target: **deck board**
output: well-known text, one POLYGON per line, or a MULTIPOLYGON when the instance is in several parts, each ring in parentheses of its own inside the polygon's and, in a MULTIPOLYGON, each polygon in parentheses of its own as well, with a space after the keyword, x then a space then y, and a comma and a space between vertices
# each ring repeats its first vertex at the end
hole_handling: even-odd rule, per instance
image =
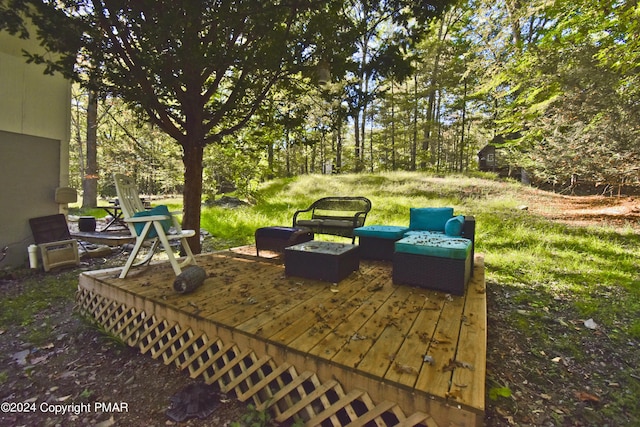
POLYGON ((413 373, 413 369, 417 370, 419 366, 422 366, 429 351, 429 341, 433 334, 441 313, 438 305, 426 297, 424 297, 424 304, 420 309, 401 347, 394 357, 395 369, 390 370, 384 378, 410 387, 414 387, 417 379, 417 372, 413 373))
POLYGON ((343 418, 352 423, 386 425, 384 420, 396 417, 400 426, 419 419, 423 425, 477 425, 483 423, 486 365, 486 301, 483 258, 477 255, 475 273, 463 297, 391 283, 391 264, 378 261, 362 261, 360 270, 336 284, 284 275, 284 266, 279 261, 226 251, 198 256, 198 262, 209 274, 202 285, 191 294, 178 294, 171 288, 175 277, 168 264, 152 265, 124 279, 117 278, 118 269, 84 273, 80 278, 79 292, 87 299, 84 309, 108 324, 130 344, 138 340, 140 349, 190 372, 192 377, 204 376, 206 381, 237 389, 238 395, 276 411, 277 419, 284 420, 296 413, 305 415, 309 424, 322 419, 326 425, 341 425, 343 418), (351 407, 354 399, 367 408, 364 415, 361 407, 351 407), (140 333, 131 330, 141 323, 147 329, 140 333))

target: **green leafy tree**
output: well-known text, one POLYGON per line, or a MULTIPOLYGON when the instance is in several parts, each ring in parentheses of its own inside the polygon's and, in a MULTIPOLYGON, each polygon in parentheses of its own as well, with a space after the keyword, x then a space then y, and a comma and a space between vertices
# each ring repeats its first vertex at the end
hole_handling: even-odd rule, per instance
MULTIPOLYGON (((356 33, 345 15, 345 0, 322 1, 286 0, 259 3, 253 0, 185 1, 130 0, 114 1, 101 0, 15 1, 11 3, 32 4, 29 14, 38 26, 40 39, 48 49, 62 54, 56 58, 32 56, 30 60, 47 63, 48 70, 86 76, 86 81, 97 83, 101 92, 118 96, 144 111, 151 121, 174 139, 182 149, 184 166, 184 228, 200 229, 204 147, 218 143, 247 125, 276 84, 311 71, 320 58, 331 58, 333 64, 346 63, 356 33)), ((445 2, 421 5, 424 9, 415 7, 414 2, 390 1, 397 6, 409 4, 422 14, 434 15, 445 2)), ((201 251, 198 237, 189 241, 195 253, 201 251)))
POLYGON ((569 186, 573 174, 589 182, 618 185, 639 180, 640 156, 637 140, 640 127, 640 109, 637 102, 639 75, 636 65, 640 56, 637 52, 637 19, 640 15, 638 4, 612 1, 594 3, 574 1, 562 1, 541 9, 538 13, 546 17, 548 25, 539 28, 534 48, 526 49, 516 56, 507 73, 511 80, 521 82, 512 90, 513 100, 509 107, 509 119, 504 121, 513 129, 521 131, 523 136, 519 142, 524 150, 523 160, 540 180, 569 186))
POLYGON ((370 0, 353 0, 347 15, 357 30, 355 42, 356 52, 347 82, 349 112, 354 124, 354 154, 356 171, 361 171, 364 166, 365 136, 367 123, 370 117, 369 107, 381 93, 384 79, 393 79, 401 81, 410 75, 412 58, 410 53, 413 46, 423 32, 428 21, 444 11, 449 2, 434 2, 430 5, 410 1, 410 8, 405 2, 393 0, 374 1, 370 0))

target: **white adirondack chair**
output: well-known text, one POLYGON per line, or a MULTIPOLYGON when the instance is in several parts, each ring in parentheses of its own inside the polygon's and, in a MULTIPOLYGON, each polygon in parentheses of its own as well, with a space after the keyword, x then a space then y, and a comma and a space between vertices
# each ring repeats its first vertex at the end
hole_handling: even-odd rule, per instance
POLYGON ((161 214, 156 214, 152 211, 146 211, 141 199, 135 182, 132 178, 122 174, 114 174, 114 178, 119 204, 122 210, 124 220, 127 224, 132 234, 136 239, 135 245, 119 277, 124 279, 132 266, 139 266, 149 261, 161 244, 176 275, 180 274, 186 265, 196 265, 196 261, 186 238, 196 236, 195 230, 182 230, 177 218, 168 212, 161 214), (186 256, 180 263, 174 254, 170 242, 180 240, 186 256), (135 263, 137 257, 143 245, 147 240, 151 241, 151 248, 142 261, 135 263), (167 222, 175 228, 175 234, 167 232, 167 222))

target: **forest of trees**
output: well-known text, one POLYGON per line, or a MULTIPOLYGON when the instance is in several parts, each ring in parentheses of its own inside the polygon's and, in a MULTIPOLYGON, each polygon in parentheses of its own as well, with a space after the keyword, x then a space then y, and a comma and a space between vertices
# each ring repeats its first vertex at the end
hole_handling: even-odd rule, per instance
MULTIPOLYGON (((640 81, 640 7, 636 1, 536 0, 476 0, 415 2, 407 1, 334 0, 321 3, 284 1, 258 7, 251 1, 188 2, 189 6, 165 2, 107 2, 97 1, 41 2, 45 5, 75 5, 71 16, 83 37, 62 47, 74 53, 56 64, 43 57, 29 56, 30 61, 47 63, 49 70, 67 72, 80 50, 88 59, 80 61, 84 83, 74 86, 72 109, 72 183, 94 199, 96 194, 113 195, 111 175, 115 170, 134 174, 146 193, 184 192, 186 205, 200 204, 184 185, 199 179, 198 171, 188 172, 193 165, 202 163, 202 188, 194 190, 206 198, 229 186, 247 194, 262 180, 298 174, 414 170, 444 173, 477 169, 477 151, 496 140, 504 163, 524 168, 534 183, 568 187, 572 177, 597 185, 637 184, 640 165, 640 81), (331 73, 328 84, 319 84, 317 72, 331 73), (199 29, 190 21, 180 22, 197 15, 199 29), (200 50, 184 47, 193 42, 200 50), (152 79, 142 75, 153 69, 152 79)), ((5 0, 0 3, 0 28, 11 28, 10 11, 2 5, 38 3, 24 0, 5 0)), ((38 23, 44 34, 60 24, 53 18, 38 23)), ((57 39, 48 46, 58 50, 63 43, 57 39)))
MULTIPOLYGON (((385 70, 379 59, 392 31, 392 23, 361 9, 354 9, 352 19, 361 21, 371 29, 360 41, 353 57, 354 67, 325 86, 300 83, 300 87, 274 90, 245 128, 224 138, 224 143, 206 148, 204 164, 204 193, 210 196, 229 184, 247 193, 261 180, 304 173, 407 170, 447 172, 475 169, 477 152, 497 135, 515 134, 519 136, 504 143, 500 152, 506 162, 526 168, 534 182, 569 185, 572 174, 587 182, 615 185, 637 183, 640 164, 638 78, 640 71, 639 35, 640 11, 636 2, 538 1, 529 2, 472 0, 460 2, 430 24, 430 29, 410 51, 402 52, 408 62, 402 70, 385 70)), ((148 193, 181 192, 182 173, 179 150, 168 135, 149 124, 123 102, 113 98, 99 99, 97 131, 100 194, 113 194, 110 175, 115 170, 135 173, 148 193)), ((73 182, 80 188, 85 166, 87 92, 78 87, 73 97, 73 182)))

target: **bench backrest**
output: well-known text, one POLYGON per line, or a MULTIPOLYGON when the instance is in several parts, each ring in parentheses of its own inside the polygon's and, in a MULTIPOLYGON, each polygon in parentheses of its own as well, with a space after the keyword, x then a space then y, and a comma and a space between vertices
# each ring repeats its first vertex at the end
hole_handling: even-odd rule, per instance
POLYGON ((362 217, 362 222, 364 222, 364 218, 371 208, 371 204, 370 200, 364 197, 340 197, 335 196, 331 197, 327 197, 317 200, 309 208, 313 210, 312 214, 312 218, 317 219, 342 219, 351 220, 356 216, 362 217))

